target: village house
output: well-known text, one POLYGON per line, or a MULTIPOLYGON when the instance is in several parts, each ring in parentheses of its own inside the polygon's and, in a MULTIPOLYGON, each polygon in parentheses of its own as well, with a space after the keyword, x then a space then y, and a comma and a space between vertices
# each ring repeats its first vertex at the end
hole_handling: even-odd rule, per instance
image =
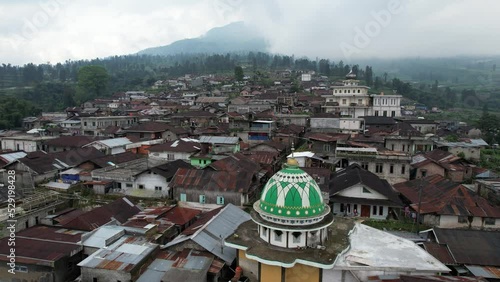
POLYGON ((57 225, 68 229, 72 229, 84 231, 91 231, 116 220, 119 223, 125 223, 128 219, 141 211, 139 207, 131 202, 128 198, 122 197, 108 204, 98 207, 86 212, 82 210, 72 210, 66 213, 57 214, 51 218, 53 221, 57 222, 57 225))
POLYGON ((116 138, 100 140, 94 141, 82 147, 84 148, 89 147, 93 147, 101 151, 107 155, 113 155, 125 152, 126 150, 126 146, 132 144, 132 143, 129 139, 124 137, 119 137, 121 138, 116 138))
POLYGON ((135 177, 132 190, 128 190, 126 194, 139 197, 167 197, 171 199, 173 198, 172 191, 169 186, 173 177, 179 168, 184 168, 188 169, 193 167, 191 165, 182 160, 178 159, 177 160, 164 164, 149 168, 133 176, 135 177))
POLYGON ((177 160, 184 160, 189 161, 191 156, 196 153, 200 151, 202 147, 198 140, 194 139, 186 138, 182 138, 177 140, 167 142, 163 144, 155 145, 148 148, 149 154, 148 153, 149 158, 153 158, 166 160, 170 161, 177 160))
POLYGON ((463 141, 455 142, 436 141, 435 143, 437 148, 447 151, 457 156, 462 156, 464 159, 474 161, 480 161, 480 151, 489 145, 482 139, 463 139, 463 141))
POLYGON ((398 194, 386 180, 380 178, 376 175, 362 168, 357 164, 353 164, 342 170, 338 171, 331 175, 329 184, 330 186, 330 192, 329 197, 332 210, 334 214, 365 217, 377 219, 398 218, 399 212, 404 206, 398 196, 398 194))
POLYGON ((336 154, 337 144, 340 143, 345 143, 351 137, 347 134, 338 134, 314 133, 310 133, 306 133, 304 138, 308 141, 308 148, 319 156, 328 159, 334 159, 336 154))
POLYGON ((81 148, 68 151, 65 151, 54 153, 37 152, 31 153, 22 158, 20 158, 6 166, 5 169, 12 169, 16 171, 16 183, 21 187, 25 185, 29 187, 34 184, 56 179, 62 171, 76 166, 80 163, 98 157, 104 156, 104 154, 94 148, 81 148))
POLYGON ((425 177, 427 175, 432 175, 437 174, 450 179, 451 181, 459 183, 471 178, 473 175, 473 168, 470 163, 461 158, 456 156, 451 153, 437 149, 435 150, 413 156, 411 165, 412 169, 410 179, 425 177))
POLYGON ((364 119, 360 118, 339 117, 339 116, 334 114, 328 113, 316 113, 310 117, 310 126, 311 132, 328 133, 346 133, 350 134, 363 132, 365 127, 364 123, 364 119))
POLYGON ((190 128, 205 127, 215 125, 218 123, 218 118, 216 114, 205 111, 190 111, 186 112, 180 112, 173 114, 170 118, 171 125, 175 127, 179 127, 180 126, 186 128, 190 128))
POLYGON ((139 236, 124 236, 105 247, 100 249, 83 260, 78 265, 81 269, 81 276, 83 281, 92 281, 96 282, 105 281, 136 281, 140 275, 141 269, 147 264, 150 259, 159 249, 159 245, 149 242, 145 237, 139 236))
POLYGON ((364 169, 367 170, 392 184, 406 181, 410 179, 410 168, 411 158, 409 154, 402 152, 393 151, 368 147, 356 148, 358 147, 336 147, 336 157, 339 161, 340 168, 344 168, 355 163, 364 169))
POLYGON ((2 281, 31 281, 49 281, 60 282, 71 281, 77 278, 80 274, 80 269, 76 266, 83 258, 82 252, 83 246, 78 243, 81 239, 82 232, 58 227, 37 225, 19 232, 15 233, 15 246, 10 246, 8 243, 9 236, 0 240, 0 270, 2 281), (15 247, 15 275, 11 275, 13 280, 3 280, 9 277, 8 270, 10 269, 9 265, 12 247, 15 247))
POLYGON ((22 134, 24 135, 19 135, 0 137, 1 143, 0 149, 3 150, 19 151, 32 152, 43 150, 45 151, 46 149, 45 143, 50 140, 57 138, 50 136, 40 136, 30 135, 22 134))
POLYGON ((241 171, 237 172, 225 171, 202 170, 179 168, 172 180, 173 198, 182 202, 197 202, 201 204, 213 204, 224 205, 230 203, 234 205, 241 206, 250 202, 258 196, 260 182, 256 179, 254 172, 241 171))
POLYGON ((426 136, 414 128, 409 124, 405 122, 397 122, 389 134, 385 136, 385 148, 394 151, 406 152, 412 155, 421 152, 426 152, 431 151, 435 148, 434 143, 432 136, 426 136))
POLYGON ((45 150, 47 153, 54 152, 58 152, 76 149, 95 141, 95 137, 85 136, 62 136, 57 138, 52 139, 45 142, 45 150))
POLYGON ((109 126, 128 127, 133 125, 138 122, 138 117, 130 116, 105 116, 101 117, 81 117, 81 127, 82 125, 81 131, 83 135, 98 136, 103 135, 103 131, 109 126))
POLYGON ((232 266, 237 258, 237 251, 233 248, 224 245, 223 241, 232 234, 241 223, 250 219, 250 215, 235 205, 228 204, 224 207, 221 207, 205 213, 201 214, 200 218, 173 240, 164 246, 167 250, 178 251, 182 251, 187 248, 198 251, 205 251, 209 252, 216 257, 229 266, 232 266))
POLYGON ((496 243, 500 242, 500 232, 480 230, 452 229, 447 229, 435 227, 422 233, 427 234, 427 241, 423 243, 424 249, 443 263, 453 270, 452 275, 458 275, 450 278, 456 278, 465 277, 473 279, 478 278, 474 281, 497 281, 500 277, 497 270, 500 266, 500 259, 498 255, 500 252, 500 246, 496 243))
POLYGON ((439 175, 430 175, 425 177, 401 183, 395 184, 394 188, 401 193, 404 198, 404 202, 410 206, 416 212, 420 211, 423 223, 429 225, 444 228, 453 228, 496 229, 500 228, 500 208, 491 206, 486 199, 481 197, 461 184, 455 183, 439 175), (421 204, 419 208, 419 201, 421 204))
POLYGON ((432 120, 420 119, 395 119, 400 122, 404 122, 411 125, 414 128, 424 135, 429 134, 436 134, 439 123, 432 120))
POLYGON ((158 139, 171 140, 175 140, 183 137, 187 137, 188 133, 185 129, 179 128, 174 127, 166 123, 160 122, 156 122, 152 121, 150 122, 140 123, 127 128, 123 130, 125 136, 132 140, 140 141, 158 139))

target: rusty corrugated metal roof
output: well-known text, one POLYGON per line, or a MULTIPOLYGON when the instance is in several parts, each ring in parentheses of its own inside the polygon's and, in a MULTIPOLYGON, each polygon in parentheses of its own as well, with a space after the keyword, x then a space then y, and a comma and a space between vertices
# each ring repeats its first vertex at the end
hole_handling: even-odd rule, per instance
POLYGON ((412 203, 413 210, 418 210, 419 197, 418 196, 420 188, 422 189, 421 205, 420 210, 422 214, 432 213, 443 215, 471 216, 500 218, 500 209, 496 207, 491 206, 486 199, 481 197, 461 184, 455 183, 439 175, 432 175, 424 178, 412 180, 396 184, 393 187, 412 203))

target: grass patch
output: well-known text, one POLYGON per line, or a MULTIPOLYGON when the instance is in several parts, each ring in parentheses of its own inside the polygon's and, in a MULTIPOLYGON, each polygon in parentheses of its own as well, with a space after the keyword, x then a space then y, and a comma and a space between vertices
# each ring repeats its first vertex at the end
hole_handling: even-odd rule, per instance
MULTIPOLYGON (((411 220, 380 220, 368 219, 363 221, 363 225, 364 224, 377 229, 391 231, 399 231, 416 232, 417 225, 411 220)), ((419 231, 426 230, 432 227, 426 225, 420 224, 419 231)))

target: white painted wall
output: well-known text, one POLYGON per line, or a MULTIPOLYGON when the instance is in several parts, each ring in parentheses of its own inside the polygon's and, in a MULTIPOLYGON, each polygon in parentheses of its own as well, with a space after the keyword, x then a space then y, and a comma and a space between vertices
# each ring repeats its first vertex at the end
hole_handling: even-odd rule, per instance
POLYGON ((14 140, 10 139, 4 140, 6 139, 2 140, 2 149, 4 150, 9 149, 14 151, 18 151, 18 144, 19 146, 19 150, 24 150, 26 152, 33 152, 37 151, 37 145, 35 141, 25 140, 14 140))
POLYGON ((364 187, 372 193, 363 193, 363 186, 361 185, 356 185, 351 187, 344 190, 340 191, 337 195, 346 197, 355 198, 378 199, 387 200, 388 198, 376 191, 368 187, 364 187))
POLYGON ((150 158, 168 160, 172 160, 170 161, 179 160, 191 160, 188 158, 192 155, 191 153, 181 152, 150 152, 148 155, 150 158), (174 155, 173 156, 173 158, 169 159, 168 156, 170 154, 174 155))
POLYGON ((164 195, 168 195, 169 187, 168 188, 168 183, 164 177, 153 172, 147 172, 140 174, 135 180, 133 185, 134 185, 133 189, 138 189, 139 185, 144 185, 144 190, 155 191, 156 186, 162 187, 161 193, 160 191, 156 192, 164 195))
POLYGON ((453 228, 464 227, 468 227, 468 222, 463 223, 459 223, 458 220, 458 216, 452 215, 442 215, 440 216, 439 227, 444 228, 453 228))

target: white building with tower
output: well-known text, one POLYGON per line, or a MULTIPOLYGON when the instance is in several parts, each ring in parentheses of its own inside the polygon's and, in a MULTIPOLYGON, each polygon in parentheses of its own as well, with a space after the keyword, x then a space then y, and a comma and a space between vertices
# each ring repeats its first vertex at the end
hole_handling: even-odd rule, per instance
POLYGON ((388 95, 383 93, 377 94, 369 94, 370 87, 361 85, 359 85, 359 80, 356 79, 356 75, 351 71, 346 76, 346 78, 341 86, 332 86, 332 95, 322 95, 326 100, 325 104, 322 107, 326 113, 337 113, 343 116, 348 116, 353 118, 357 118, 365 116, 389 116, 394 117, 401 116, 401 108, 400 104, 402 96, 394 94, 388 95))

